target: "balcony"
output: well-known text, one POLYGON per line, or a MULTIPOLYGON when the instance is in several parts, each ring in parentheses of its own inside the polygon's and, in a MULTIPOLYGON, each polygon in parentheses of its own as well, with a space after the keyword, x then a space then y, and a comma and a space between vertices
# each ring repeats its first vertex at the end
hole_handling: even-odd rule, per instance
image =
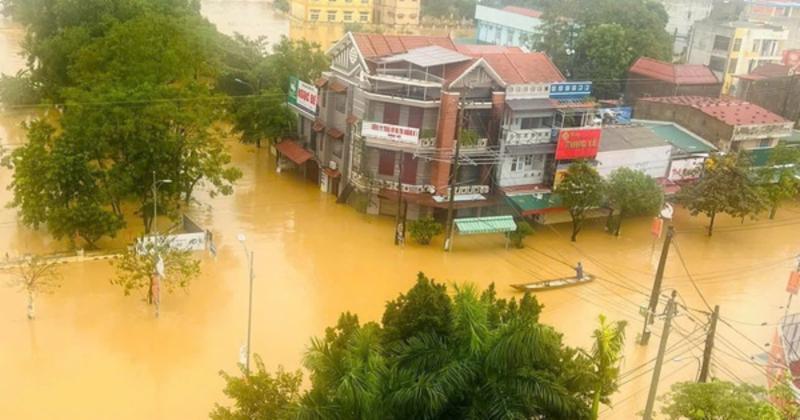
POLYGON ((539 128, 535 129, 509 129, 505 131, 505 139, 504 141, 506 145, 526 145, 548 143, 551 141, 551 128, 539 128))
POLYGON ((441 77, 434 75, 422 70, 410 68, 378 68, 375 75, 368 76, 374 80, 381 80, 405 84, 412 84, 417 86, 430 87, 441 87, 444 81, 441 77))

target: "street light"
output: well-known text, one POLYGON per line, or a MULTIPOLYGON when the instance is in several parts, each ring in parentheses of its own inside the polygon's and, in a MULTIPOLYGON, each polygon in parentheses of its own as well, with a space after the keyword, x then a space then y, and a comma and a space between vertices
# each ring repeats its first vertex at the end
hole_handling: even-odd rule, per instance
POLYGON ((248 250, 246 243, 246 238, 243 233, 239 233, 237 236, 238 241, 242 244, 246 256, 248 260, 249 272, 249 297, 248 312, 247 335, 247 341, 245 351, 245 372, 249 377, 251 335, 252 317, 253 284, 254 275, 253 270, 253 252, 248 250))

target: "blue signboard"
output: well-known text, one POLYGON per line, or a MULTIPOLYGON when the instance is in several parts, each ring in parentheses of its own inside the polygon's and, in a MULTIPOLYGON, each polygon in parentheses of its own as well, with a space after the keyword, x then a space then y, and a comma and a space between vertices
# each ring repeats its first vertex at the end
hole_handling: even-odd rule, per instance
POLYGON ((623 125, 631 123, 632 113, 632 107, 615 107, 613 108, 604 108, 600 109, 600 115, 603 120, 603 124, 606 125, 612 124, 613 125, 623 125))
POLYGON ((581 99, 591 95, 592 89, 592 82, 588 81, 581 82, 564 82, 551 84, 549 97, 553 99, 581 99))

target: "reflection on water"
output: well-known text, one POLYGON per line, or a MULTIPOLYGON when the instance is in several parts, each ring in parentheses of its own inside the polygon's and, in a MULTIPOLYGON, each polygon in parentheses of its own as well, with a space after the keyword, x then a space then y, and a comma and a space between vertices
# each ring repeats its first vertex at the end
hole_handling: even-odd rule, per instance
MULTIPOLYGON (((187 291, 165 296, 159 320, 138 296, 126 297, 108 282, 114 271, 106 261, 63 265, 63 286, 53 294, 39 298, 36 322, 26 320, 24 296, 4 287, 0 293, 0 418, 162 419, 203 418, 222 394, 218 369, 233 371, 244 339, 247 310, 247 280, 244 253, 235 238, 242 231, 256 255, 252 351, 261 354, 268 367, 298 368, 309 336, 321 334, 345 310, 356 312, 362 320, 378 320, 386 301, 412 285, 418 270, 446 282, 496 283, 501 296, 513 295, 508 284, 570 275, 570 265, 578 261, 601 279, 588 285, 540 294, 540 301, 546 305, 542 319, 564 332, 567 343, 588 347, 598 313, 630 321, 623 371, 635 368, 655 356, 657 338, 645 349, 633 344, 641 325, 638 306, 645 303, 657 260, 647 220, 630 221, 619 239, 604 234, 600 225, 587 226, 575 247, 568 240, 568 226, 541 228, 528 240, 529 248, 505 251, 501 236, 458 237, 453 254, 441 253, 439 240, 430 247, 412 245, 397 249, 392 243, 392 219, 361 215, 288 171, 277 175, 268 152, 231 141, 232 160, 245 173, 232 197, 201 198, 190 216, 213 231, 220 252, 216 260, 204 255, 202 276, 187 291)), ((768 342, 773 328, 752 326, 776 320, 782 313, 785 280, 797 253, 796 238, 800 232, 800 208, 782 208, 776 221, 744 222, 721 218, 718 231, 711 240, 701 234, 706 219, 676 212, 677 243, 698 285, 710 303, 722 305, 722 315, 758 344, 768 342)), ((698 327, 691 319, 704 320, 704 315, 683 310, 670 342, 679 344, 666 362, 661 392, 673 381, 694 379, 701 350, 700 332, 683 339, 698 327)), ((0 254, 64 249, 45 233, 21 227, 13 210, 0 208, 0 254)), ((633 375, 614 398, 615 410, 604 411, 604 418, 632 418, 643 406, 650 375, 633 375)), ((714 374, 729 379, 728 369, 745 381, 765 382, 755 366, 726 354, 734 352, 719 343, 714 374)), ((678 289, 688 307, 703 309, 703 304, 673 252, 666 269, 665 289, 678 289)), ((0 136, 4 145, 21 142, 20 115, 0 113, 0 136)), ((761 350, 722 323, 718 333, 749 356, 761 350)), ((9 202, 10 171, 0 168, 0 203, 9 202)), ((10 45, 8 32, 0 32, 0 45, 10 45)), ((133 231, 124 233, 118 242, 132 239, 133 231)), ((0 284, 6 281, 8 273, 0 275, 0 284)))
POLYGON ((25 63, 23 57, 18 54, 21 52, 21 44, 24 34, 20 26, 15 24, 0 14, 0 74, 14 74, 19 70, 23 68, 25 63))

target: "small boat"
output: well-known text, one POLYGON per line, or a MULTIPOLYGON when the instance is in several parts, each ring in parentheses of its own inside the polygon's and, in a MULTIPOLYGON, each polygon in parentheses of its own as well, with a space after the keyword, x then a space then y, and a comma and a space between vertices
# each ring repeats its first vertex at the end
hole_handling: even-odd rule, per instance
POLYGON ((594 276, 586 273, 582 278, 572 277, 568 277, 550 280, 539 281, 527 283, 513 284, 510 286, 521 291, 529 291, 533 292, 544 291, 563 288, 582 284, 590 282, 594 280, 594 276))

